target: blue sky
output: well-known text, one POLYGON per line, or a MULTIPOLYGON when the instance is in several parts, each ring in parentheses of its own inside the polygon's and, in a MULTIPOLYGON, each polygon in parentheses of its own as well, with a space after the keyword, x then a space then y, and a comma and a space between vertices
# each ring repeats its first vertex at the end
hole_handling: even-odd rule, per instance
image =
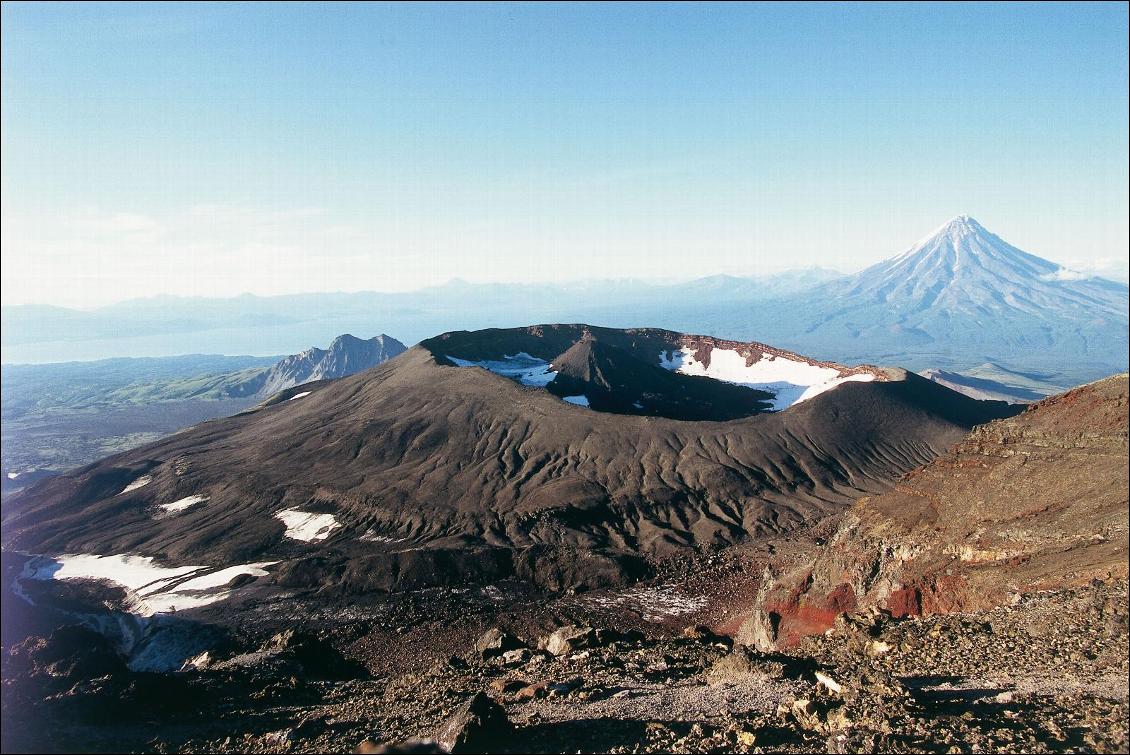
POLYGON ((482 281, 752 274, 815 265, 851 271, 899 252, 953 215, 967 212, 1014 245, 1072 267, 1125 277, 1128 236, 1128 29, 1126 4, 766 5, 632 5, 4 4, 2 35, 3 302, 87 306, 156 293, 221 296, 323 290, 407 290, 457 277, 482 281))

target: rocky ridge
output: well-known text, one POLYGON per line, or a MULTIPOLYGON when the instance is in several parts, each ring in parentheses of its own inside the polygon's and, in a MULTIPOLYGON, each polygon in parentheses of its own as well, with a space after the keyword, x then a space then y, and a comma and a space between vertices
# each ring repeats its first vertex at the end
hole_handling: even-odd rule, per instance
POLYGON ((742 636, 763 648, 791 644, 803 636, 824 631, 843 612, 874 607, 902 616, 986 608, 1016 600, 1022 594, 1083 584, 1093 579, 1124 579, 1127 574, 1127 375, 1120 375, 1069 391, 1032 405, 1023 414, 979 426, 953 450, 901 479, 890 493, 863 498, 845 513, 837 532, 812 560, 781 561, 768 569, 754 613, 743 628, 742 636))
POLYGON ((264 374, 258 396, 269 396, 291 387, 311 382, 348 376, 375 367, 404 352, 406 348, 404 344, 388 335, 381 334, 368 339, 361 339, 349 334, 344 334, 334 339, 327 350, 314 347, 300 353, 283 358, 264 374))

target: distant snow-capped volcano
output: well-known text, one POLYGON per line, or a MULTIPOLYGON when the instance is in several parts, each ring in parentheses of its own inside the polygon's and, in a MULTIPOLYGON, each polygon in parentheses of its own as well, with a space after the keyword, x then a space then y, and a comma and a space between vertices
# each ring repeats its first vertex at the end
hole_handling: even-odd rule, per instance
POLYGON ((1041 315, 1049 314, 1047 308, 1094 307, 1120 309, 1107 292, 1113 289, 1106 281, 1093 280, 1012 246, 967 215, 959 215, 900 255, 872 266, 846 280, 833 283, 853 296, 863 296, 875 302, 893 303, 914 310, 940 306, 970 310, 990 311, 1011 308, 1041 315))
POLYGON ((965 214, 951 220, 901 254, 853 275, 823 284, 807 292, 794 317, 784 319, 768 330, 786 343, 814 348, 822 344, 826 352, 839 357, 856 353, 872 355, 926 352, 971 360, 1036 355, 1062 363, 1073 360, 1115 360, 1111 355, 1126 354, 1129 292, 1124 284, 1082 275, 1014 247, 965 214))

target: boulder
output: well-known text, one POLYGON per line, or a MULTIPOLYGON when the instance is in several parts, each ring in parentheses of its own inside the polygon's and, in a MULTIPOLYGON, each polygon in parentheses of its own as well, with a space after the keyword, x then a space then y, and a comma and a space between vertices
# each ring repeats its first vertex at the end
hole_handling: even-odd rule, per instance
POLYGON ((502 664, 509 666, 515 666, 523 664, 529 661, 533 656, 530 650, 526 648, 505 651, 500 657, 502 664))
POLYGON ((520 650, 526 647, 525 643, 515 636, 503 631, 496 627, 489 630, 479 637, 472 649, 472 655, 485 661, 501 656, 509 651, 520 650))
POLYGON ((581 627, 573 625, 567 625, 556 630, 543 640, 544 649, 553 655, 558 656, 596 646, 599 644, 597 632, 592 627, 581 627))
POLYGON ((291 658, 299 664, 304 674, 310 678, 333 679, 350 679, 364 676, 364 669, 358 664, 346 658, 328 642, 312 634, 289 629, 272 636, 261 648, 262 652, 291 658))
POLYGON ((546 697, 549 691, 549 687, 548 683, 543 681, 527 685, 516 692, 515 697, 518 701, 526 701, 546 697))
POLYGON ((489 688, 490 692, 495 695, 500 697, 517 692, 527 686, 528 682, 521 679, 510 677, 502 677, 491 681, 489 688))
POLYGON ((436 742, 447 751, 453 753, 483 753, 495 751, 513 729, 504 709, 484 692, 478 692, 455 711, 437 731, 436 742))
POLYGON ((684 628, 682 635, 684 638, 697 641, 706 644, 724 644, 728 646, 732 646, 732 641, 730 638, 721 636, 708 627, 703 625, 692 625, 684 628))
POLYGON ((745 646, 740 646, 716 661, 706 673, 709 684, 722 684, 742 681, 752 677, 780 679, 785 676, 785 668, 782 662, 745 646))

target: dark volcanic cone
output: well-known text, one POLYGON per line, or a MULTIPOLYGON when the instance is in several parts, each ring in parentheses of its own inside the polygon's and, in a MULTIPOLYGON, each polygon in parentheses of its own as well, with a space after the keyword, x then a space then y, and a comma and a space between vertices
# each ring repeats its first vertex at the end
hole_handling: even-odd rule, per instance
MULTIPOLYGON (((609 584, 638 575, 642 560, 781 534, 841 511, 861 495, 887 492, 900 476, 943 453, 975 424, 1018 411, 1001 403, 976 401, 912 374, 887 369, 872 382, 848 382, 787 409, 722 421, 691 421, 580 410, 547 391, 480 368, 455 367, 446 356, 480 360, 525 352, 548 362, 559 354, 563 378, 612 400, 638 379, 641 404, 653 388, 718 408, 731 393, 755 410, 758 393, 715 381, 715 395, 694 394, 696 381, 651 370, 662 351, 693 346, 704 360, 721 342, 664 331, 598 331, 598 343, 581 344, 587 326, 539 326, 437 337, 363 374, 296 387, 242 415, 209 422, 41 483, 7 500, 3 520, 3 547, 44 554, 137 554, 180 565, 280 562, 270 572, 283 587, 354 591, 490 581, 516 576, 554 587, 609 584), (297 538, 286 522, 321 516, 324 521, 297 538), (191 496, 202 501, 173 514, 161 507, 191 496)), ((725 344, 758 358, 770 346, 725 344)))

